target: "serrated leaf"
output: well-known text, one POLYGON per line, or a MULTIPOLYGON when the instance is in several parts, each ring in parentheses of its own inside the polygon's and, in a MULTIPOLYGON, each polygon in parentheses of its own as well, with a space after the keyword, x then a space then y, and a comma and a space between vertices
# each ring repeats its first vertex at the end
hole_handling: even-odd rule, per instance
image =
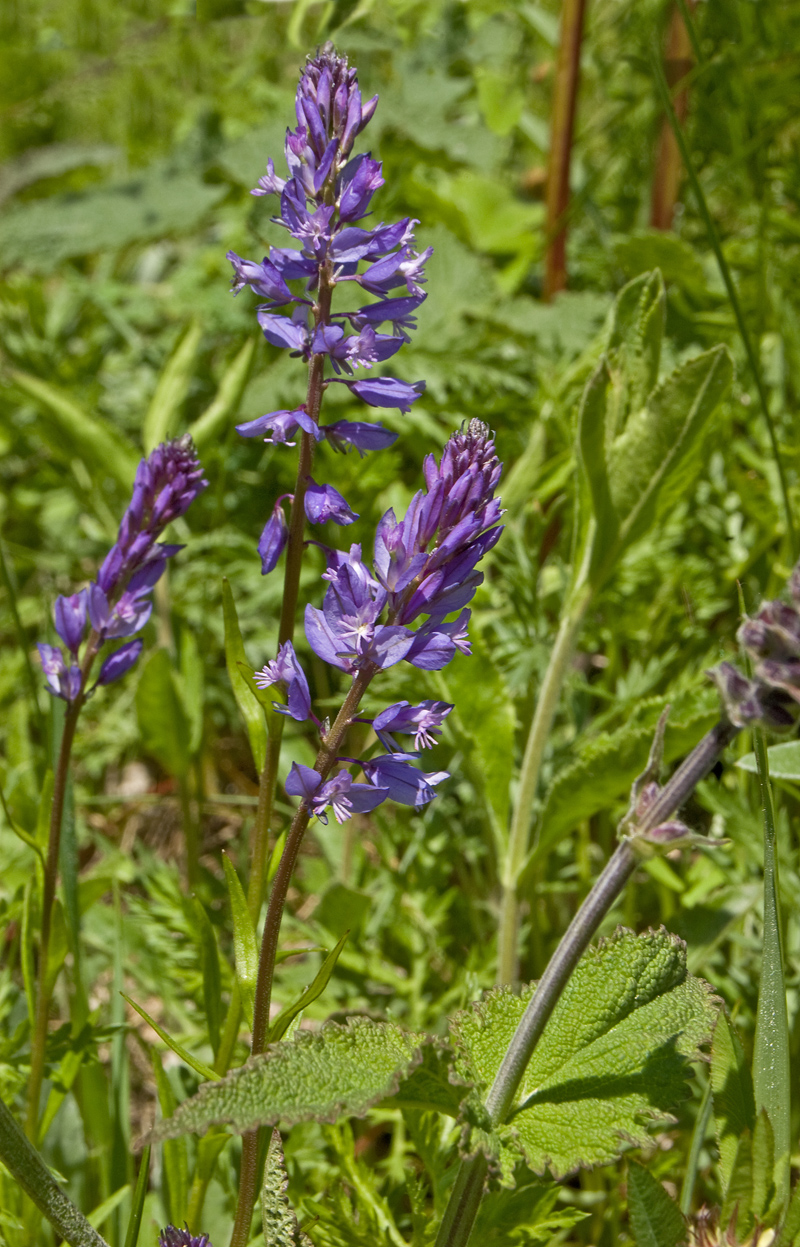
POLYGON ((218 435, 222 434, 227 422, 232 421, 236 415, 249 378, 256 345, 256 338, 250 338, 245 342, 224 373, 215 396, 211 403, 196 421, 191 424, 188 429, 199 455, 212 444, 218 435))
POLYGON ((463 1102, 470 1089, 470 1085, 459 1081, 452 1067, 453 1053, 445 1044, 431 1042, 422 1049, 422 1059, 408 1078, 404 1079, 398 1091, 392 1098, 391 1104, 402 1108, 441 1112, 454 1118, 458 1116, 463 1102))
POLYGON ((372 1105, 392 1094, 421 1059, 420 1046, 427 1041, 424 1035, 405 1032, 394 1023, 355 1017, 343 1025, 329 1022, 318 1032, 298 1031, 292 1040, 270 1045, 263 1054, 256 1056, 215 1084, 206 1084, 195 1096, 183 1102, 170 1120, 157 1126, 151 1136, 155 1140, 204 1131, 212 1124, 227 1124, 237 1133, 244 1133, 261 1125, 292 1124, 309 1120, 332 1122, 345 1115, 362 1116, 372 1105))
POLYGON ((711 1052, 711 1078, 720 1170, 723 1190, 727 1190, 733 1171, 739 1140, 744 1131, 752 1131, 755 1124, 755 1105, 751 1073, 739 1040, 726 1014, 721 1011, 714 1028, 711 1052))
POLYGON ((659 1181, 643 1166, 633 1161, 628 1165, 628 1204, 631 1227, 637 1247, 676 1247, 686 1241, 686 1225, 680 1210, 659 1181))
POLYGON ((260 775, 266 759, 267 730, 264 713, 238 666, 239 662, 248 663, 239 626, 237 611, 228 579, 223 577, 222 589, 225 637, 225 647, 226 667, 236 701, 245 723, 256 769, 260 775))
POLYGON ((236 977, 245 1014, 251 1027, 253 1023, 254 997, 258 972, 258 949, 254 924, 239 877, 227 854, 223 853, 222 858, 231 903, 236 977))
POLYGON ((293 1021, 306 1007, 320 996, 325 989, 332 975, 340 954, 350 933, 348 929, 343 935, 333 950, 328 954, 313 981, 301 993, 297 1000, 282 1010, 271 1025, 268 1034, 268 1042, 276 1042, 283 1038, 293 1021))
MULTIPOLYGON (((648 1140, 647 1122, 664 1117, 686 1093, 687 1061, 699 1057, 699 1047, 709 1039, 716 1011, 708 986, 687 973, 685 944, 662 929, 638 936, 622 930, 587 953, 579 963, 547 1025, 522 1080, 515 1110, 499 1133, 503 1145, 516 1147, 533 1170, 542 1173, 547 1166, 558 1177, 579 1166, 607 1163, 619 1156, 624 1140, 643 1147, 648 1140)), ((455 1072, 483 1092, 493 1080, 535 985, 516 996, 508 988, 495 989, 482 1001, 454 1017, 450 1037, 456 1052, 455 1072)))
POLYGON ((138 723, 144 747, 169 773, 179 778, 186 776, 190 762, 190 726, 175 679, 169 655, 165 649, 157 649, 151 655, 142 669, 136 691, 136 706, 138 723))
POLYGON ((278 1129, 273 1129, 266 1157, 261 1199, 264 1240, 265 1247, 311 1247, 311 1243, 307 1236, 299 1231, 296 1216, 287 1198, 288 1178, 285 1167, 281 1137, 278 1129))
POLYGON ((195 358, 202 336, 202 328, 197 321, 193 321, 184 332, 162 370, 144 420, 142 439, 147 454, 174 434, 181 408, 188 394, 193 371, 195 358))

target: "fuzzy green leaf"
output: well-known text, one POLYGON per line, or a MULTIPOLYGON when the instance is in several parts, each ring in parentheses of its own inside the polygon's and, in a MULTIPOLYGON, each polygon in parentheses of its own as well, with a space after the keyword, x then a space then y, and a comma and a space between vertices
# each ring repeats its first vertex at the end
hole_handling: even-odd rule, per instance
POLYGON ((299 1030, 291 1040, 270 1045, 263 1054, 256 1056, 215 1084, 206 1084, 195 1096, 183 1102, 171 1119, 158 1125, 151 1136, 156 1140, 205 1130, 212 1124, 227 1124, 239 1134, 263 1125, 286 1124, 309 1120, 332 1122, 344 1115, 362 1116, 372 1105, 392 1094, 421 1058, 420 1048, 426 1036, 404 1032, 398 1025, 355 1016, 345 1024, 328 1023, 317 1033, 299 1030))
POLYGON ((296 1217, 287 1197, 288 1178, 285 1167, 280 1133, 277 1129, 273 1129, 266 1157, 261 1199, 265 1247, 312 1247, 309 1238, 299 1231, 296 1217))
POLYGON ((630 1221, 637 1247, 675 1247, 686 1241, 686 1226, 681 1212, 659 1181, 643 1166, 632 1161, 628 1168, 628 1200, 630 1221))
MULTIPOLYGON (((699 1057, 699 1047, 709 1039, 716 1009, 707 984, 687 974, 685 944, 662 929, 637 936, 622 929, 583 957, 555 1009, 524 1075, 516 1108, 493 1141, 474 1136, 472 1146, 496 1150, 499 1144, 517 1149, 536 1173, 548 1167, 559 1177, 579 1166, 607 1163, 619 1156, 624 1140, 642 1146, 648 1142, 648 1121, 669 1116, 671 1107, 686 1095, 687 1061, 699 1057)), ((474 1083, 482 1096, 494 1078, 512 1035, 536 986, 532 984, 518 996, 506 988, 496 989, 452 1021, 451 1032, 458 1076, 474 1083)), ((473 1127, 482 1132, 487 1128, 476 1115, 473 1127)))
POLYGON ((755 1124, 755 1106, 751 1073, 739 1040, 726 1014, 720 1013, 714 1028, 711 1053, 711 1077, 720 1169, 724 1191, 728 1186, 732 1176, 739 1140, 745 1130, 752 1131, 755 1124))
POLYGON ((757 1117, 753 1134, 752 1155, 753 1159, 752 1170, 752 1193, 751 1210, 755 1219, 763 1224, 775 1194, 775 1140, 770 1120, 765 1109, 761 1109, 757 1117))

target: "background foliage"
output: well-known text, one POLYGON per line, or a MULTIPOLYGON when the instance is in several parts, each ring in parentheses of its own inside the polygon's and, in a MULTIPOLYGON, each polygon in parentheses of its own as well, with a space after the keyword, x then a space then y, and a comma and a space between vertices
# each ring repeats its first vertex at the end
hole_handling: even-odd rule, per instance
MULTIPOLYGON (((211 486, 176 530, 185 543, 148 630, 149 649, 162 648, 133 679, 98 693, 81 719, 73 807, 62 863, 67 967, 56 996, 63 1023, 47 1052, 56 1091, 45 1153, 83 1209, 106 1206, 102 1231, 119 1242, 133 1169, 129 1143, 198 1082, 168 1051, 155 1076, 149 1049, 164 1046, 118 994, 123 989, 190 1048, 213 1026, 208 933, 182 883, 182 819, 198 820, 203 840, 201 896, 211 914, 223 997, 230 991, 233 949, 221 850, 244 872, 257 775, 224 665, 221 578, 230 577, 250 662, 259 667, 274 651, 280 578, 262 579, 254 543, 276 495, 291 488, 291 456, 236 437, 233 422, 301 400, 305 371, 260 340, 248 296, 230 298, 225 250, 256 257, 272 234, 269 202, 248 196, 269 155, 279 155, 304 53, 330 34, 359 67, 363 89, 382 98, 369 135, 386 168, 380 215, 419 217, 419 242, 436 247, 416 337, 397 362, 407 380, 427 379, 427 393, 407 417, 390 414, 396 446, 365 459, 331 456, 324 470, 362 516, 352 536, 365 538, 388 505, 402 509, 418 483, 421 458, 472 415, 492 425, 504 461, 508 528, 477 601, 475 654, 436 676, 389 674, 397 696, 446 696, 458 705, 433 761, 454 776, 423 814, 386 806, 341 828, 314 826, 291 896, 285 943, 330 948, 349 926, 352 933, 325 992, 306 1009, 305 1024, 349 1011, 388 1014, 413 1029, 444 1030, 446 1017, 493 983, 497 888, 494 828, 507 817, 512 767, 554 631, 570 560, 575 403, 600 351, 599 334, 614 292, 633 275, 660 265, 669 290, 664 370, 720 341, 730 344, 739 376, 683 480, 683 494, 656 529, 630 550, 588 615, 546 762, 541 847, 528 872, 525 979, 535 977, 606 855, 660 710, 671 702, 675 758, 700 736, 716 706, 701 672, 731 650, 740 580, 748 606, 780 589, 788 570, 776 473, 724 289, 693 203, 681 203, 671 234, 648 229, 651 178, 661 117, 649 59, 670 14, 661 1, 597 0, 589 9, 575 150, 569 249, 570 290, 550 306, 541 301, 544 178, 558 3, 329 0, 326 4, 209 0, 198 20, 181 1, 9 0, 0 14, 0 322, 2 784, 10 815, 34 827, 58 709, 48 701, 32 657, 34 640, 48 638, 53 597, 86 581, 114 537, 132 465, 155 429, 184 430, 208 413, 201 453, 211 486), (74 994, 86 996, 90 1023, 78 1032, 69 1022, 74 994), (241 399, 244 344, 255 346, 241 399)), ((688 140, 760 353, 795 502, 797 498, 800 234, 800 137, 795 112, 800 43, 797 9, 778 0, 706 0, 695 12, 703 60, 691 79, 688 140)), ((746 1045, 752 1041, 760 952, 761 829, 754 777, 730 769, 705 781, 689 813, 694 827, 730 838, 726 848, 648 863, 605 928, 666 925, 688 940, 689 967, 723 995, 746 1045)), ((437 1157, 456 1143, 431 1114, 374 1111, 354 1125, 296 1127, 286 1145, 291 1196, 319 1245, 411 1241, 422 1200, 445 1198, 429 1177, 437 1157)), ((554 1184, 525 1176, 514 1195, 497 1191, 481 1210, 480 1242, 616 1243, 628 1234, 624 1165, 614 1165, 554 1184)), ((29 1038, 25 942, 34 854, 4 819, 0 832, 0 1094, 12 1101, 24 1086, 29 1038)), ((800 1073, 800 882, 794 785, 781 783, 779 849, 794 1077, 800 1073)), ((180 1208, 187 1156, 175 1142, 157 1158, 142 1242, 180 1208)), ((676 1127, 657 1133, 649 1171, 679 1188, 704 1072, 676 1127)), ((217 1245, 226 1241, 235 1186, 236 1142, 224 1150, 206 1204, 205 1227, 217 1245)), ((314 951, 279 966, 277 1001, 291 1001, 322 964, 314 951)), ((720 1198, 712 1128, 701 1155, 697 1202, 720 1198)), ((339 692, 309 653, 302 653, 323 709, 339 692)), ((0 1212, 0 1241, 24 1242, 13 1212, 0 1212)), ((312 761, 296 727, 283 758, 312 761)), ((328 405, 346 407, 350 395, 328 391, 328 405)))

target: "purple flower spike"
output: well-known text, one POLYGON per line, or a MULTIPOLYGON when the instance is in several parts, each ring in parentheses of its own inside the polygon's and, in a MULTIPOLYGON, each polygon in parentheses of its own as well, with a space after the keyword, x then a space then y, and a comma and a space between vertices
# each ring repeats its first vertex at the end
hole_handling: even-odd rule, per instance
POLYGON ((75 700, 80 691, 81 683, 81 669, 76 665, 67 666, 61 649, 45 643, 39 643, 37 647, 39 652, 43 671, 50 690, 53 694, 69 702, 75 700))
POLYGON ((287 692, 287 702, 285 706, 273 702, 276 710, 298 721, 305 721, 311 717, 311 700, 307 680, 297 658, 291 641, 287 641, 280 648, 276 659, 266 664, 262 671, 255 674, 254 679, 259 688, 264 689, 278 683, 282 684, 287 692))
POLYGON ((412 764, 416 758, 415 754, 391 753, 366 761, 362 761, 361 765, 370 782, 382 788, 387 788, 389 797, 401 804, 417 807, 426 804, 436 796, 435 787, 450 776, 446 771, 427 773, 420 771, 412 764))
POLYGON ((258 546, 258 552, 262 561, 262 574, 265 575, 271 572, 275 567, 288 539, 288 527, 282 505, 282 499, 278 498, 273 511, 262 532, 258 546))
POLYGON ((309 476, 304 502, 305 513, 309 521, 314 524, 321 524, 331 520, 340 525, 349 525, 359 518, 352 510, 339 492, 329 485, 319 485, 309 476))
POLYGON ((109 684, 119 679, 129 671, 137 661, 143 649, 143 643, 139 638, 125 644, 107 658, 102 665, 96 682, 101 685, 109 684))
POLYGON ((293 763, 285 785, 287 794, 300 797, 314 815, 327 825, 326 807, 330 806, 337 821, 341 824, 353 814, 370 812, 385 800, 388 794, 388 788, 370 784, 358 784, 353 782, 349 772, 343 771, 323 783, 320 775, 315 770, 301 764, 293 763))
POLYGON ((207 1235, 193 1236, 186 1226, 182 1229, 169 1225, 159 1233, 159 1247, 213 1247, 207 1235))
POLYGON ((72 654, 77 654, 82 640, 87 618, 87 592, 85 589, 70 596, 59 596, 56 601, 54 611, 56 631, 72 654))
POLYGON ((441 733, 441 724, 453 708, 452 704, 427 699, 414 707, 406 701, 396 703, 380 713, 373 721, 374 730, 386 748, 393 752, 398 752, 389 732, 408 733, 415 733, 415 749, 432 747, 441 733))

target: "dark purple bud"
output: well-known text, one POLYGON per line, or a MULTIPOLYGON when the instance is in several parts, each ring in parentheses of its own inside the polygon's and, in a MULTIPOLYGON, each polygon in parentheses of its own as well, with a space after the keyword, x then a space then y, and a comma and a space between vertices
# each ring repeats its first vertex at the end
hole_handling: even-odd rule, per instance
POLYGON ((445 771, 429 773, 421 772, 413 764, 417 755, 398 753, 383 755, 371 760, 362 761, 361 766, 371 783, 387 789, 390 798, 402 804, 417 807, 426 804, 436 796, 435 787, 450 776, 445 771))
POLYGON ((56 631, 67 647, 73 654, 77 654, 82 640, 87 618, 87 592, 85 589, 70 596, 59 596, 56 601, 54 611, 56 631))
POLYGON ((311 717, 311 700, 307 680, 297 658, 291 641, 287 641, 279 650, 277 658, 265 665, 261 672, 257 672, 254 677, 255 682, 259 687, 265 689, 279 682, 287 691, 287 702, 285 706, 273 702, 276 710, 291 717, 297 721, 305 721, 311 717))
POLYGON ((193 1236, 186 1227, 182 1229, 169 1225, 159 1233, 159 1247, 213 1247, 207 1235, 193 1236))
POLYGON ((340 493, 330 485, 319 485, 311 477, 307 477, 307 488, 304 500, 305 513, 310 523, 321 524, 330 520, 340 525, 349 525, 359 517, 351 509, 340 493))
POLYGON ((288 539, 288 527, 280 498, 276 503, 271 516, 263 530, 258 545, 258 552, 262 561, 262 574, 265 575, 271 572, 275 567, 288 539))
POLYGON ((673 845, 677 842, 693 838, 689 827, 676 818, 660 825, 646 833, 642 838, 648 841, 662 846, 673 845))
POLYGON ((128 642, 104 660, 96 683, 103 685, 110 684, 123 676, 131 669, 138 659, 143 649, 143 642, 139 639, 128 642))

